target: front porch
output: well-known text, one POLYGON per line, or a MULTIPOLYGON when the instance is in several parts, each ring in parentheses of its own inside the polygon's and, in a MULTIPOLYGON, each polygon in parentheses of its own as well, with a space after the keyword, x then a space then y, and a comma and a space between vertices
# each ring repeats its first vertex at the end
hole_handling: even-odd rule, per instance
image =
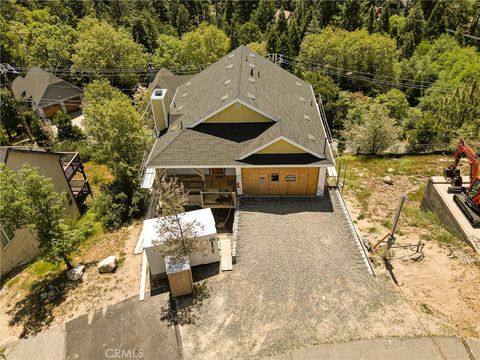
POLYGON ((183 186, 188 195, 190 206, 198 206, 202 208, 235 208, 237 203, 236 180, 236 176, 228 173, 227 169, 168 169, 161 174, 166 178, 176 178, 183 186))

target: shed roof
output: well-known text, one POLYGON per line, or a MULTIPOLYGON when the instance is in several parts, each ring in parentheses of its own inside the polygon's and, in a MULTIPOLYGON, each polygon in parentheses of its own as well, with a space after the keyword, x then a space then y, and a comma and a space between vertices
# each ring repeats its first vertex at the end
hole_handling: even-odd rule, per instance
POLYGON ((47 105, 52 104, 64 99, 74 97, 81 94, 82 90, 78 87, 42 69, 37 67, 30 68, 25 77, 18 76, 13 82, 12 89, 15 96, 25 96, 31 98, 35 104, 42 107, 47 105))

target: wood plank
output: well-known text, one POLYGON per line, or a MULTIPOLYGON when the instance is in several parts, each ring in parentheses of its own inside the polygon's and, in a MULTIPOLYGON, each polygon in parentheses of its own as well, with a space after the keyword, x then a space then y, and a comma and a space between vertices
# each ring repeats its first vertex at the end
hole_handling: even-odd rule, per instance
POLYGON ((219 241, 220 263, 220 267, 222 271, 229 271, 233 270, 232 259, 232 255, 231 242, 230 238, 220 238, 219 241))

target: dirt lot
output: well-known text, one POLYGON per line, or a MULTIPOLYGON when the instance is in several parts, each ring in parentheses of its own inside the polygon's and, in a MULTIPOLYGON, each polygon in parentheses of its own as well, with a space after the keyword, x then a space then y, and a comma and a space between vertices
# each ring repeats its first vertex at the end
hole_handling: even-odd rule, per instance
MULTIPOLYGON (((480 256, 459 239, 445 230, 440 224, 435 214, 422 212, 419 208, 427 180, 432 175, 441 175, 443 169, 448 164, 449 158, 442 156, 423 156, 412 158, 371 160, 349 157, 343 160, 348 164, 348 170, 344 194, 349 209, 362 234, 366 234, 371 243, 375 243, 389 232, 394 212, 401 194, 405 191, 408 197, 402 215, 397 240, 398 245, 415 244, 421 239, 425 244, 424 251, 425 258, 419 262, 408 260, 408 250, 395 250, 392 262, 394 274, 399 284, 399 288, 415 310, 422 322, 431 333, 442 335, 479 336, 480 332, 480 256), (388 172, 388 168, 393 169, 394 186, 386 185, 382 179, 388 172)), ((382 276, 389 276, 378 256, 374 254, 372 258, 376 264, 376 272, 382 276)), ((467 164, 463 164, 463 173, 468 173, 467 164)))
POLYGON ((41 275, 36 275, 33 269, 40 267, 45 263, 37 263, 32 265, 6 283, 0 291, 0 331, 2 344, 8 343, 22 337, 30 336, 51 326, 59 324, 100 307, 115 303, 125 298, 138 294, 142 255, 132 255, 141 229, 141 223, 136 223, 128 227, 112 233, 102 234, 89 240, 75 259, 75 263, 83 263, 87 265, 86 270, 80 282, 72 282, 67 279, 65 269, 53 267, 51 271, 41 275), (114 273, 108 274, 99 274, 96 267, 97 262, 110 255, 116 255, 119 261, 119 265, 114 273), (52 296, 46 299, 42 299, 41 294, 52 290, 52 296))
POLYGON ((333 193, 328 193, 323 200, 272 200, 242 205, 241 209, 239 235, 239 249, 240 259, 233 271, 206 280, 210 291, 210 297, 204 300, 195 324, 185 325, 181 329, 185 358, 218 359, 263 357, 305 345, 354 339, 386 336, 425 335, 411 310, 390 281, 383 277, 376 278, 369 274, 347 225, 346 219, 333 193))

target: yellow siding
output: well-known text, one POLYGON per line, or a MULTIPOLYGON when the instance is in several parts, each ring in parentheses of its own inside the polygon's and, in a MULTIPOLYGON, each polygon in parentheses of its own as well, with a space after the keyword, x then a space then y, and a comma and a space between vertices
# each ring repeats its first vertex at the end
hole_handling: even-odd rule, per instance
POLYGON ((233 104, 220 112, 207 119, 204 123, 236 123, 259 122, 272 122, 272 120, 253 110, 248 107, 241 104, 233 104))
POLYGON ((291 154, 306 153, 305 151, 288 142, 284 140, 281 139, 276 142, 264 148, 257 152, 255 153, 258 154, 291 154))
POLYGON ((167 126, 163 108, 162 100, 158 99, 152 99, 151 103, 153 110, 154 117, 158 131, 165 129, 167 126))
POLYGON ((5 249, 0 244, 0 256, 1 262, 0 275, 6 274, 10 270, 19 265, 27 262, 33 259, 38 253, 38 245, 32 233, 26 229, 22 229, 15 231, 14 237, 5 249))

